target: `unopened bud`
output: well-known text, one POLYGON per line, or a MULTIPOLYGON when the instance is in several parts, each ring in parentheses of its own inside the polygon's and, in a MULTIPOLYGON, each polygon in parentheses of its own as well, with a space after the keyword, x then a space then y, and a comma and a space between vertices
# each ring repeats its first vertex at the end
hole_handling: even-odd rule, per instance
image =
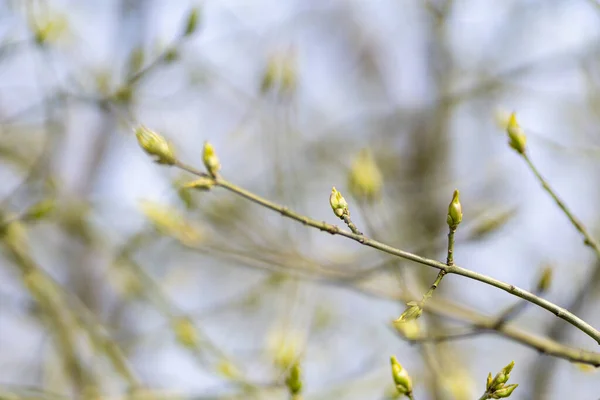
POLYGON ((473 240, 480 240, 485 238, 499 230, 507 224, 516 214, 516 209, 512 208, 513 209, 495 210, 489 213, 486 212, 484 216, 475 221, 470 233, 469 238, 473 240))
POLYGON ((416 339, 419 335, 420 331, 419 325, 416 319, 405 321, 399 321, 397 320, 393 322, 394 328, 403 336, 407 339, 410 340, 416 339))
POLYGON ((486 385, 486 390, 490 391, 493 381, 492 373, 490 372, 488 375, 486 385))
POLYGON ((456 229, 459 224, 461 223, 463 214, 462 213, 462 207, 459 198, 459 191, 455 189, 451 203, 449 205, 447 217, 447 222, 448 226, 452 229, 456 229))
POLYGON ((44 199, 30 207, 25 213, 22 218, 25 221, 38 221, 45 218, 54 211, 56 207, 56 203, 54 199, 44 199))
POLYGON ((513 112, 510 117, 508 123, 507 128, 507 133, 509 137, 509 145, 516 151, 521 154, 524 154, 526 150, 526 143, 527 139, 525 134, 523 130, 519 125, 516 119, 516 114, 513 112))
POLYGON ((198 333, 190 318, 180 317, 174 319, 172 324, 172 328, 175 333, 178 342, 184 346, 190 348, 195 348, 198 344, 198 333))
POLYGON ((265 93, 269 91, 273 86, 278 79, 279 71, 277 59, 275 57, 271 57, 268 61, 263 74, 261 85, 261 93, 265 93))
POLYGON ((202 191, 206 191, 211 189, 215 184, 214 180, 210 178, 206 177, 200 177, 200 178, 188 183, 183 184, 182 187, 184 189, 194 189, 202 191))
POLYGON ((204 143, 203 156, 203 161, 206 168, 208 172, 212 177, 216 176, 221 167, 221 164, 212 144, 207 141, 204 143))
POLYGON ((203 234, 200 229, 186 221, 183 215, 174 208, 150 201, 142 201, 140 205, 141 210, 146 217, 152 222, 156 230, 166 235, 173 237, 185 245, 192 247, 197 245, 203 239, 203 234))
POLYGON ((348 178, 348 186, 351 194, 358 200, 362 200, 371 201, 380 197, 382 188, 383 178, 381 173, 372 155, 367 149, 363 149, 359 153, 355 160, 353 161, 348 178))
POLYGON ((230 379, 234 379, 240 376, 240 373, 237 367, 231 362, 227 360, 223 359, 217 365, 216 370, 223 376, 230 379))
POLYGON ((145 152, 152 156, 155 156, 155 162, 161 164, 172 165, 177 161, 172 146, 167 140, 157 133, 142 125, 135 129, 135 133, 139 144, 145 152))
POLYGON ((412 381, 407 371, 404 369, 395 356, 391 356, 390 360, 391 362, 392 376, 397 389, 400 394, 408 395, 412 393, 412 381))
POLYGON ((333 211, 336 216, 341 218, 344 215, 349 215, 348 204, 340 192, 333 186, 330 196, 330 204, 333 211))
POLYGON ((300 367, 298 363, 294 363, 291 367, 288 376, 286 380, 286 385, 292 395, 296 395, 301 393, 302 389, 301 372, 300 367))
POLYGON ((169 64, 174 62, 175 61, 179 58, 179 52, 176 47, 173 47, 173 46, 166 49, 163 56, 165 63, 169 64))
POLYGON ((421 316, 423 310, 421 304, 415 301, 407 302, 407 308, 395 322, 407 322, 413 320, 415 320, 421 316))
POLYGON ((514 361, 512 361, 499 372, 494 378, 490 384, 488 376, 488 392, 493 393, 498 390, 503 388, 505 383, 509 380, 510 376, 510 372, 511 372, 514 366, 514 361))
POLYGON ((508 376, 511 372, 515 364, 514 361, 510 361, 512 362, 510 363, 503 368, 502 373, 503 373, 508 376))
POLYGON ((492 398, 494 399, 505 398, 509 397, 512 393, 518 386, 518 384, 510 384, 492 393, 492 398))
POLYGON ((537 285, 537 289, 536 291, 540 293, 545 292, 550 288, 552 281, 552 279, 553 271, 551 267, 545 267, 538 281, 537 285))
POLYGON ((189 36, 193 34, 197 29, 200 11, 198 8, 193 8, 189 13, 187 17, 185 30, 183 35, 185 36, 189 36))

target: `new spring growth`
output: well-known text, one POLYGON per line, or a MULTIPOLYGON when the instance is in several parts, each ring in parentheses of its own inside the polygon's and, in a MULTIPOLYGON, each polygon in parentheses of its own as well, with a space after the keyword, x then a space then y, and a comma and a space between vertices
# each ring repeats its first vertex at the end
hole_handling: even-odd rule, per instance
POLYGON ((451 229, 455 230, 458 226, 462 220, 462 207, 459 198, 459 191, 456 189, 453 194, 453 198, 449 205, 448 210, 447 219, 447 223, 450 228, 451 229))
POLYGON ((539 279, 537 284, 536 291, 540 293, 546 292, 549 289, 552 282, 552 275, 553 271, 551 267, 545 267, 539 279))
POLYGON ((155 157, 155 162, 160 164, 171 165, 175 164, 176 160, 175 154, 171 144, 163 137, 157 133, 142 125, 137 128, 134 131, 139 144, 146 153, 155 157))
POLYGON ((231 362, 225 359, 223 359, 217 363, 216 369, 220 375, 226 378, 231 379, 236 379, 240 377, 240 372, 238 368, 231 362))
POLYGON ((525 134, 523 130, 518 123, 516 119, 516 113, 513 112, 510 117, 508 123, 506 130, 509 137, 509 145, 516 151, 521 154, 524 154, 526 150, 526 143, 527 139, 525 134))
POLYGON ((297 395, 301 393, 302 389, 301 370, 299 365, 296 361, 291 367, 287 378, 285 382, 289 390, 290 394, 297 395))
POLYGON ((420 333, 420 329, 419 324, 416 319, 405 321, 394 321, 393 324, 394 328, 404 337, 409 340, 413 340, 417 338, 420 333))
POLYGON ((404 395, 410 398, 412 397, 412 381, 407 371, 404 369, 395 356, 391 356, 390 360, 391 364, 392 376, 397 390, 399 394, 404 395))
POLYGON ((332 191, 330 195, 330 204, 332 209, 334 213, 337 217, 341 218, 345 215, 349 216, 348 204, 340 192, 334 187, 332 187, 332 191))
POLYGON ((182 185, 182 189, 194 189, 202 191, 207 191, 211 189, 215 184, 214 180, 210 178, 206 177, 200 177, 200 178, 182 185))
POLYGON ((472 228, 468 238, 475 240, 481 240, 499 230, 512 220, 516 214, 516 209, 512 208, 513 209, 508 209, 493 211, 493 214, 487 215, 475 222, 475 224, 472 228))
POLYGON ((276 57, 272 55, 268 61, 264 71, 261 83, 261 93, 265 93, 269 91, 273 87, 275 83, 279 78, 279 74, 278 61, 276 57))
POLYGON ((208 172, 213 178, 217 176, 219 169, 220 171, 221 165, 219 159, 215 152, 214 147, 207 140, 204 144, 203 153, 203 162, 208 172))
POLYGON ((64 15, 52 14, 42 17, 36 18, 34 24, 32 20, 32 30, 34 33, 34 38, 37 44, 40 45, 57 41, 62 36, 68 32, 69 24, 67 19, 64 15))
POLYGON ((508 381, 510 377, 510 373, 514 366, 514 361, 506 366, 492 379, 491 373, 489 373, 486 383, 486 392, 483 398, 490 399, 494 399, 505 398, 509 397, 516 388, 518 384, 505 385, 508 381))
POLYGON ((56 208, 56 203, 54 199, 45 199, 36 203, 27 210, 21 219, 24 221, 38 221, 43 219, 50 215, 56 208))
POLYGON ((357 200, 370 202, 379 198, 381 194, 383 179, 382 175, 370 151, 366 149, 362 149, 353 162, 350 171, 348 178, 348 187, 351 193, 357 200))
POLYGON ((173 319, 172 324, 172 328, 175 334, 177 341, 184 346, 188 348, 196 348, 198 345, 198 333, 195 327, 190 319, 185 317, 178 317, 173 319))
POLYGON ((173 237, 186 246, 195 246, 202 240, 203 234, 199 229, 187 221, 185 217, 174 208, 150 201, 143 201, 139 203, 142 212, 150 221, 154 225, 155 229, 164 234, 173 237))
POLYGON ((396 323, 400 323, 412 321, 418 319, 421 315, 423 310, 422 303, 415 301, 411 301, 407 303, 407 308, 395 322, 396 323))
POLYGON ((200 12, 198 8, 193 8, 189 13, 187 17, 185 30, 184 31, 183 36, 186 37, 191 35, 197 30, 199 17, 200 12))

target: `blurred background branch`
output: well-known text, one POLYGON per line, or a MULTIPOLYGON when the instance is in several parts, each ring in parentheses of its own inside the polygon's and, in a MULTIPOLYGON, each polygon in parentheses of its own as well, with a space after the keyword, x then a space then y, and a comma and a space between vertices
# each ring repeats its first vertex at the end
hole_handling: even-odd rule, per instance
POLYGON ((577 233, 508 145, 504 129, 513 110, 528 137, 528 154, 553 189, 581 221, 590 237, 598 237, 598 158, 599 13, 596 1, 354 1, 204 0, 18 1, 0 0, 0 147, 2 251, 0 261, 0 398, 219 399, 377 399, 398 396, 390 376, 389 358, 393 353, 410 374, 415 399, 473 399, 487 391, 483 377, 514 359, 515 398, 542 399, 585 398, 598 392, 596 347, 586 336, 554 316, 472 280, 447 277, 424 304, 424 316, 400 329, 391 325, 410 301, 419 300, 434 281, 437 272, 300 225, 221 190, 186 189, 189 175, 153 165, 139 149, 131 129, 142 122, 167 137, 180 158, 200 167, 205 139, 219 151, 223 176, 257 194, 328 224, 336 223, 327 199, 333 185, 347 197, 353 224, 368 237, 435 261, 447 257, 446 214, 450 193, 460 187, 464 218, 456 234, 453 254, 457 266, 530 290, 598 328, 598 267, 577 233), (552 284, 539 290, 545 269, 552 270, 552 284))

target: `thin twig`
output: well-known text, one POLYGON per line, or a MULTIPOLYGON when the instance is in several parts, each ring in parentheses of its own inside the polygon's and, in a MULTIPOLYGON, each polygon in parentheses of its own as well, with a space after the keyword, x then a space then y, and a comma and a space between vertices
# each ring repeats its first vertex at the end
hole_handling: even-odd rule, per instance
POLYGON ((545 180, 526 153, 522 154, 522 156, 530 169, 541 184, 544 189, 552 198, 567 217, 575 228, 580 232, 584 239, 584 244, 592 248, 599 260, 600 260, 600 245, 596 239, 592 237, 585 226, 575 216, 572 212, 551 187, 547 181, 545 180))
MULTIPOLYGON (((424 311, 437 316, 468 324, 480 334, 495 333, 501 336, 535 350, 540 353, 567 360, 600 367, 600 354, 567 346, 550 339, 538 336, 507 324, 498 326, 496 317, 489 317, 445 299, 438 301, 431 299, 424 307, 424 311)), ((298 261, 286 257, 277 263, 278 267, 273 266, 273 262, 247 256, 242 257, 224 249, 217 256, 227 260, 234 261, 239 265, 271 272, 278 272, 292 275, 297 279, 307 280, 344 287, 346 289, 356 291, 367 296, 375 298, 406 302, 411 300, 411 294, 389 294, 379 288, 367 287, 363 285, 348 285, 348 278, 343 276, 339 271, 332 271, 322 267, 315 261, 311 262, 315 265, 301 268, 298 267, 298 261)), ((205 252, 198 248, 194 250, 205 252)), ((311 261, 302 259, 302 261, 310 262, 311 261)), ((214 249, 212 244, 208 247, 214 249)))
MULTIPOLYGON (((449 274, 454 274, 462 276, 493 286, 537 305, 551 312, 588 335, 600 345, 600 332, 577 316, 547 300, 539 297, 530 292, 507 283, 456 265, 449 266, 441 262, 416 255, 408 252, 348 231, 342 230, 337 226, 313 219, 295 212, 284 206, 274 203, 229 182, 220 177, 214 180, 215 184, 255 203, 277 212, 283 216, 297 221, 303 224, 329 233, 333 235, 340 235, 356 241, 366 246, 424 265, 444 271, 449 274)), ((206 174, 178 161, 175 165, 184 170, 201 177, 210 177, 206 174)))

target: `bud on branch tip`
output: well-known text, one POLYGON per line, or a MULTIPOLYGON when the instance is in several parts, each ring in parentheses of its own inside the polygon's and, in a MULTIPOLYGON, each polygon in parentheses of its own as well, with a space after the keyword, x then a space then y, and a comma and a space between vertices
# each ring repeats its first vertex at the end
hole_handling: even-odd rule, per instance
POLYGON ((510 374, 514 366, 514 361, 513 361, 507 365, 492 379, 491 373, 488 375, 486 385, 486 391, 483 398, 490 399, 496 399, 505 398, 509 397, 518 386, 518 384, 513 384, 505 385, 508 381, 510 377, 510 374))
POLYGON ((516 117, 516 113, 513 112, 510 117, 507 127, 507 133, 509 137, 509 145, 516 151, 521 154, 524 154, 526 150, 526 143, 527 139, 525 134, 523 130, 518 123, 516 117))
POLYGON ((400 317, 395 321, 396 323, 407 322, 418 319, 421 315, 423 310, 421 303, 415 301, 411 301, 407 303, 407 307, 400 317))
POLYGON ((455 189, 452 200, 448 207, 447 222, 448 226, 452 229, 456 229, 462 220, 462 207, 459 198, 459 191, 455 189))
POLYGON ((412 396, 412 381, 407 371, 404 369, 395 356, 391 356, 390 359, 391 363, 392 375, 397 390, 399 394, 408 396, 408 397, 412 396))
POLYGON ((340 192, 333 186, 330 198, 330 204, 333 211, 337 217, 341 218, 345 215, 349 215, 348 204, 340 192))
POLYGON ((203 161, 208 173, 213 177, 217 177, 216 176, 221 167, 219 159, 215 152, 214 148, 210 142, 206 141, 204 144, 203 155, 203 161))
POLYGON ((175 164, 176 160, 175 154, 172 146, 164 137, 142 125, 134 131, 139 144, 146 153, 155 157, 155 162, 160 164, 171 165, 175 164))

